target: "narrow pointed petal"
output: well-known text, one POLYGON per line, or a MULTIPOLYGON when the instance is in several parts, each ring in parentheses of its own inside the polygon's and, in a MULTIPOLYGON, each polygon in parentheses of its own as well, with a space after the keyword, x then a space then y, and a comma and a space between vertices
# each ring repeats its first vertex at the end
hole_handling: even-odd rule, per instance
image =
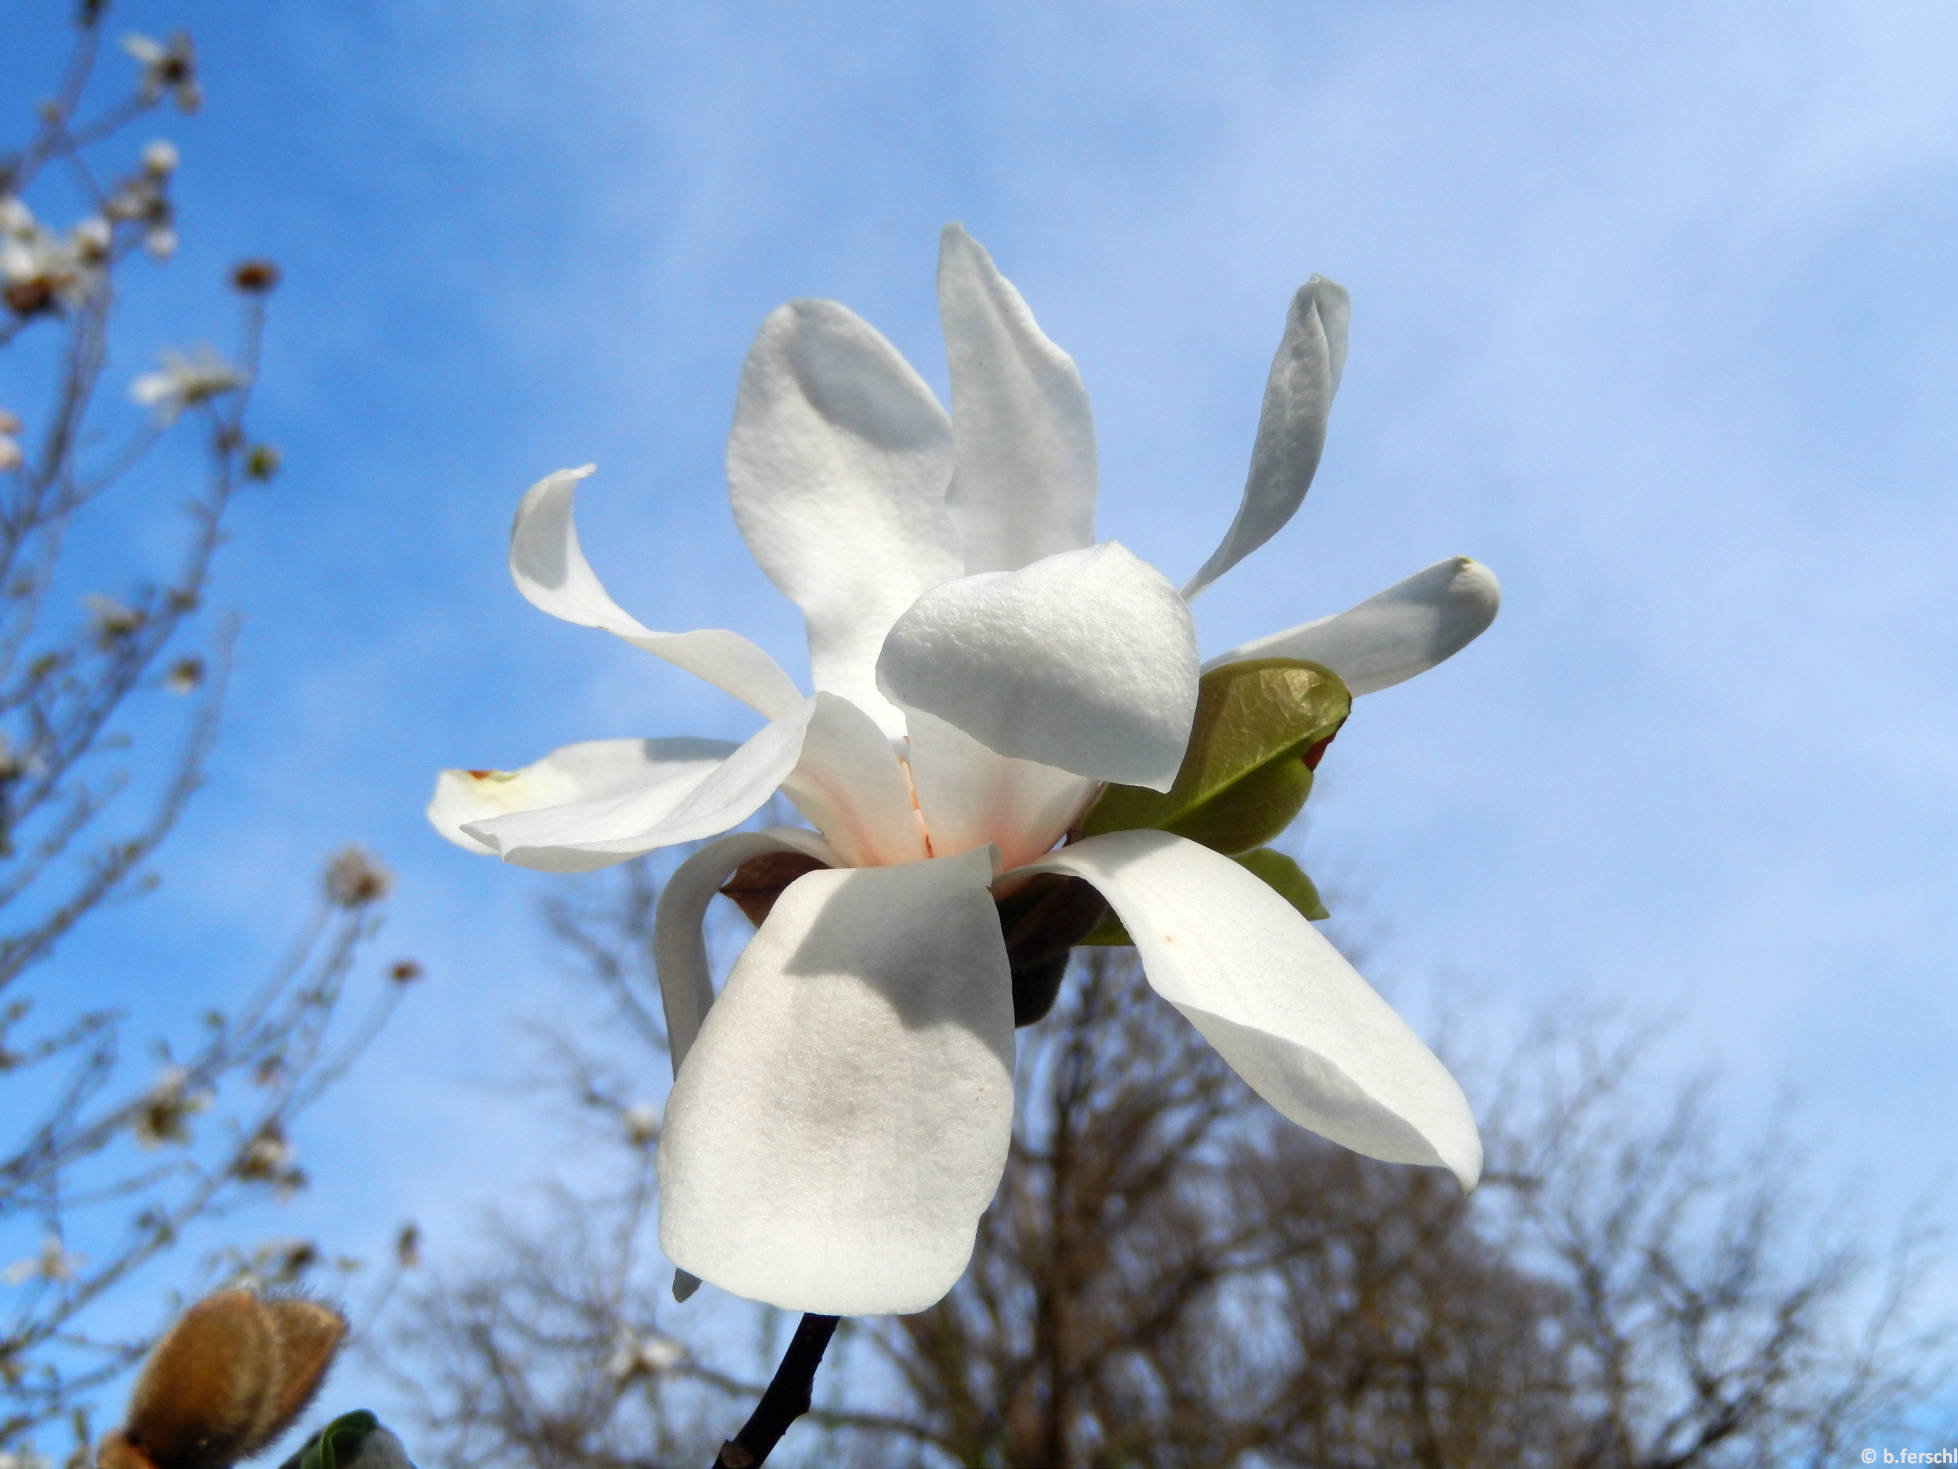
POLYGON ((831 693, 816 694, 818 709, 809 726, 796 767, 781 785, 782 792, 811 824, 819 829, 850 866, 884 866, 923 859, 927 855, 923 831, 896 750, 875 721, 851 702, 831 693))
POLYGON ((439 834, 467 850, 494 855, 495 849, 462 828, 513 812, 667 792, 676 801, 738 748, 732 743, 701 738, 593 740, 567 746, 515 771, 449 769, 440 772, 426 815, 439 834))
POLYGON ((1459 1086, 1408 1026, 1312 926, 1260 879, 1232 860, 1161 831, 1123 831, 1065 847, 1026 870, 1068 873, 1090 882, 1109 903, 1134 940, 1151 986, 1189 1019, 1249 1085, 1292 1121, 1362 1154, 1390 1161, 1448 1167, 1468 1190, 1479 1178, 1483 1153, 1472 1115, 1459 1086))
POLYGON ((1073 360, 1044 336, 1017 290, 1001 275, 982 246, 955 224, 942 231, 938 279, 940 311, 948 359, 957 463, 948 503, 962 542, 966 572, 1014 570, 1046 556, 1092 544, 1097 474, 1092 418, 1085 389, 1073 360))
POLYGON ((963 573, 945 498, 953 467, 952 426, 928 387, 885 339, 853 313, 831 301, 797 301, 777 309, 764 323, 744 364, 726 462, 733 511, 742 535, 764 571, 806 614, 814 687, 847 697, 877 718, 889 734, 902 734, 901 723, 874 686, 874 663, 889 625, 925 589, 963 573))
POLYGON ((1344 287, 1315 275, 1294 297, 1266 385, 1248 477, 1239 510, 1221 543, 1183 591, 1191 598, 1266 541, 1289 521, 1306 495, 1322 455, 1330 409, 1346 356, 1350 302, 1344 287))
POLYGON ((1180 764, 1194 717, 1197 669, 1194 631, 1187 606, 1168 581, 1116 542, 1047 557, 1019 571, 977 574, 928 591, 892 626, 878 668, 880 686, 893 701, 945 719, 1001 755, 1038 762, 1097 779, 1168 789, 1180 764))
POLYGON ((1440 561, 1344 612, 1249 642, 1213 659, 1205 669, 1256 658, 1285 657, 1316 661, 1335 671, 1355 696, 1389 687, 1437 665, 1465 647, 1492 623, 1500 603, 1500 586, 1491 569, 1465 556, 1440 561))
POLYGON ((620 862, 656 849, 719 834, 751 816, 776 792, 798 763, 809 726, 820 705, 814 697, 769 724, 691 783, 662 783, 593 799, 573 800, 470 822, 462 830, 512 863, 541 870, 563 872, 586 871, 620 862))
MULTIPOLYGON (((715 997, 703 928, 705 911, 718 891, 745 861, 773 852, 798 852, 834 866, 842 859, 814 833, 792 828, 771 828, 758 832, 737 832, 711 842, 678 866, 661 888, 656 908, 652 941, 671 1065, 676 1076, 715 997)), ((684 1270, 676 1271, 672 1289, 676 1300, 685 1301, 697 1291, 700 1280, 684 1270)))
POLYGON ((996 754, 950 723, 920 711, 906 709, 910 771, 935 856, 945 857, 987 842, 1000 847, 1002 869, 1014 868, 1043 854, 1075 823, 1100 787, 1099 782, 1055 767, 996 754))
POLYGON ((661 1247, 679 1268, 740 1295, 792 1310, 841 1315, 918 1311, 941 1299, 962 1273, 1006 1159, 1011 1127, 1013 1042, 1009 971, 991 896, 992 853, 980 848, 962 856, 896 867, 811 872, 788 888, 740 958, 704 1023, 669 1096, 658 1154, 661 1247))
POLYGON ((620 609, 605 590, 583 555, 572 518, 576 484, 594 470, 589 466, 555 473, 533 485, 521 501, 513 522, 509 562, 513 581, 526 599, 545 612, 575 624, 604 630, 708 681, 772 719, 795 707, 803 698, 792 681, 766 652, 741 635, 721 629, 669 634, 648 629, 620 609))

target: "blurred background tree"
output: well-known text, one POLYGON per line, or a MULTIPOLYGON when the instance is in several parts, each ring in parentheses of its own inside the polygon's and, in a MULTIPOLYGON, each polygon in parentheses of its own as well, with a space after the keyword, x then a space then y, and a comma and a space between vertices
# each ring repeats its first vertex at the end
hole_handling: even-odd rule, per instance
POLYGON ((170 1037, 167 1003, 137 1018, 103 999, 104 977, 63 958, 82 926, 161 885, 157 855, 209 769, 234 627, 207 614, 215 559, 238 493, 275 475, 278 451, 250 436, 246 414, 276 267, 247 259, 230 273, 239 315, 234 352, 164 350, 159 370, 132 377, 110 367, 131 346, 115 328, 123 291, 169 292, 178 225, 171 191, 180 156, 172 140, 137 130, 182 121, 202 100, 190 37, 104 41, 104 3, 84 3, 76 13, 72 51, 35 116, 11 122, 20 146, 0 150, 0 1084, 7 1104, 0 1136, 0 1446, 17 1466, 36 1462, 35 1433, 64 1418, 83 1460, 99 1395, 141 1357, 182 1299, 220 1279, 300 1282, 325 1258, 317 1242, 295 1238, 156 1268, 204 1222, 304 1187, 292 1130, 379 1030, 416 967, 402 960, 377 977, 357 1016, 347 1014, 346 987, 378 926, 390 878, 368 855, 349 847, 326 863, 313 906, 274 973, 233 986, 234 1003, 207 1011, 192 1038, 170 1037), (134 552, 130 526, 175 539, 177 563, 159 576, 134 552))
MULTIPOLYGON (((1011 1160, 966 1276, 942 1305, 917 1315, 846 1323, 817 1385, 817 1410, 782 1443, 786 1461, 1043 1466, 1407 1465, 1624 1469, 1755 1464, 1838 1465, 1862 1446, 1948 1420, 1951 1323, 1924 1314, 1935 1235, 1914 1220, 1884 1248, 1801 1167, 1786 1112, 1747 1146, 1706 1079, 1681 1078, 1663 1062, 1660 1028, 1627 1014, 1564 1006, 1500 1052, 1446 1057, 1477 1099, 1490 1159, 1483 1187, 1467 1200, 1444 1173, 1377 1163, 1322 1142, 1273 1114, 1147 986, 1126 949, 1082 951, 1050 1019, 1019 1032, 1019 1105, 1011 1160)), ((636 867, 552 909, 552 926, 594 981, 611 1047, 548 1031, 536 1083, 584 1120, 582 1155, 616 1186, 559 1189, 542 1210, 499 1219, 483 1252, 420 1291, 397 1324, 396 1361, 421 1406, 411 1440, 441 1462, 582 1469, 704 1462, 756 1395, 789 1322, 778 1314, 746 1377, 719 1366, 699 1304, 675 1306, 653 1235, 655 1112, 638 1101, 636 1080, 663 1066, 650 938, 655 882, 636 867)))

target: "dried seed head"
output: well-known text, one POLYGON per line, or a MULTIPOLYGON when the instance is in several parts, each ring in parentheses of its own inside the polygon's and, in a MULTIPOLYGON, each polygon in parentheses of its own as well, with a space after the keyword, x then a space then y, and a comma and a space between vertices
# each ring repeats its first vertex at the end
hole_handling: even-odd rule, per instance
POLYGON ((385 898, 393 881, 387 870, 357 846, 348 846, 335 855, 326 869, 324 884, 328 900, 337 907, 348 909, 362 908, 385 898))
POLYGON ((254 258, 240 262, 232 269, 231 282, 235 289, 250 294, 266 294, 276 287, 280 279, 280 273, 275 263, 268 259, 254 258))

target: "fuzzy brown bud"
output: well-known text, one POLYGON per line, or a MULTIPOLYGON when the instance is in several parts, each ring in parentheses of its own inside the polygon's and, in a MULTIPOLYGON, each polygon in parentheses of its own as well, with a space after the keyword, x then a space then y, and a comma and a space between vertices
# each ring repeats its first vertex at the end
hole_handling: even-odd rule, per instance
POLYGON ((289 1427, 315 1395, 347 1328, 337 1309, 297 1297, 263 1299, 245 1289, 228 1289, 203 1298, 186 1311, 155 1346, 136 1384, 124 1426, 104 1438, 97 1451, 97 1469, 222 1469, 263 1450, 289 1427))

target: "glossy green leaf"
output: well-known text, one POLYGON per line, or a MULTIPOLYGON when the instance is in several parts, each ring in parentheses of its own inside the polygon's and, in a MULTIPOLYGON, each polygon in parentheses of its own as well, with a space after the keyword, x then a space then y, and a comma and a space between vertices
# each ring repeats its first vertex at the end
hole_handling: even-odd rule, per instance
POLYGON ((1238 855, 1235 859, 1262 880, 1309 920, 1321 920, 1327 918, 1329 914, 1312 880, 1292 858, 1272 848, 1264 847, 1238 855))
POLYGON ((1297 815, 1310 791, 1317 755, 1350 713, 1351 697, 1338 677, 1325 667, 1301 660, 1273 658, 1227 665, 1202 676, 1190 744, 1174 784, 1164 794, 1137 786, 1109 785, 1083 818, 1082 831, 1087 836, 1128 829, 1163 829, 1228 855, 1249 851, 1277 837, 1297 815))
MULTIPOLYGON (((1264 881, 1306 918, 1315 921, 1329 916, 1313 882, 1292 858, 1272 848, 1265 847, 1232 856, 1234 860, 1264 881)), ((1089 933, 1077 942, 1084 945, 1111 946, 1132 944, 1132 939, 1111 908, 1089 933)))
POLYGON ((380 1425, 374 1414, 366 1410, 357 1410, 335 1419, 282 1465, 280 1469, 387 1469, 408 1464, 397 1439, 380 1425))

